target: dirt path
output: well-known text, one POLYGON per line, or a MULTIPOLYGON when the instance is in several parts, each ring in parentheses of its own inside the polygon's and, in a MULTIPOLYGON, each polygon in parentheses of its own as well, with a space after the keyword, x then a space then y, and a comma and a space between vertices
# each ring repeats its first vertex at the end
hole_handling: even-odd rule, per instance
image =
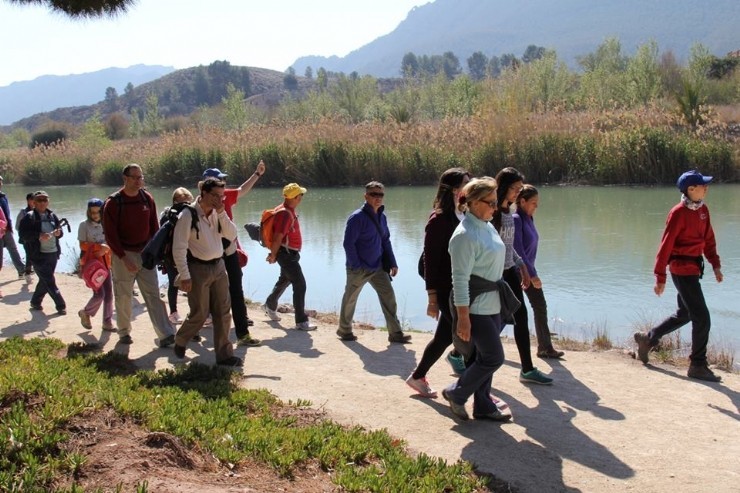
MULTIPOLYGON (((537 361, 537 365, 556 379, 552 387, 529 387, 518 382, 518 358, 514 344, 505 344, 507 362, 494 379, 495 392, 509 402, 515 419, 506 424, 454 420, 444 399, 426 399, 417 397, 403 382, 418 361, 431 335, 414 333, 411 345, 388 344, 384 331, 358 330, 358 342, 341 342, 334 334, 335 326, 320 324, 318 331, 308 333, 292 330, 292 315, 284 315, 283 322, 267 322, 262 313, 254 309, 249 314, 257 322, 252 335, 265 341, 261 348, 236 348, 237 355, 245 357, 243 385, 250 388, 267 388, 283 400, 307 399, 337 421, 373 429, 385 428, 393 435, 405 439, 411 450, 453 461, 464 459, 528 492, 623 492, 736 492, 740 481, 740 375, 721 372, 723 383, 707 384, 687 379, 683 369, 661 366, 644 366, 620 352, 569 352, 561 362, 537 361)), ((0 337, 53 337, 68 342, 100 342, 106 350, 124 351, 142 368, 169 368, 175 361, 171 351, 158 349, 143 304, 136 306, 132 346, 116 346, 117 336, 101 332, 99 316, 90 332, 81 327, 76 313, 90 294, 77 277, 59 276, 61 290, 67 301, 69 315, 57 316, 47 298, 45 314, 27 310, 33 286, 16 279, 13 268, 0 270, 0 337)), ((213 362, 209 330, 203 330, 206 342, 189 346, 188 361, 213 362)), ((438 390, 453 381, 448 364, 441 360, 429 373, 429 382, 438 390)))

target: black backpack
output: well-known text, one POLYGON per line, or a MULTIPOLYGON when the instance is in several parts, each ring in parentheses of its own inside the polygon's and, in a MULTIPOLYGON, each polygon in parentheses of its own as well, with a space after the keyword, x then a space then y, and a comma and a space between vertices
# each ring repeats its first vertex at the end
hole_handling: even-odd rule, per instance
POLYGON ((167 208, 164 212, 160 221, 160 228, 151 239, 144 248, 141 253, 142 263, 143 267, 151 270, 157 265, 161 266, 164 274, 167 265, 174 265, 174 260, 172 256, 172 243, 174 228, 177 223, 179 214, 184 209, 188 208, 192 216, 191 227, 199 236, 199 229, 196 209, 192 205, 185 203, 180 203, 167 208))

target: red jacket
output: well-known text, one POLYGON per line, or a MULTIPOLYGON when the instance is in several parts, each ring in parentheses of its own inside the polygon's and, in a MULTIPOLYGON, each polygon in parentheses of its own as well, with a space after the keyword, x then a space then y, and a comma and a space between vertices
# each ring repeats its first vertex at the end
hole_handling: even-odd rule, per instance
POLYGON ((705 256, 714 269, 721 268, 720 259, 717 253, 715 235, 711 225, 709 211, 705 204, 698 209, 692 210, 680 203, 671 209, 667 217, 665 229, 656 258, 654 272, 657 282, 663 285, 666 281, 666 266, 669 266, 671 274, 680 275, 700 275, 700 267, 698 262, 687 259, 675 259, 671 260, 671 256, 701 257, 705 256))

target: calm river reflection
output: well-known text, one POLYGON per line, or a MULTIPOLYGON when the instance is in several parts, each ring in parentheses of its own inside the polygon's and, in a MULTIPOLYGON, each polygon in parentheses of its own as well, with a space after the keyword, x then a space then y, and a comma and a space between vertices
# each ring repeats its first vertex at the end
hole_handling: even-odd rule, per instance
MULTIPOLYGON (((547 297, 552 331, 574 338, 591 338, 597 330, 606 330, 616 343, 627 339, 637 324, 657 321, 671 312, 675 305, 675 290, 670 283, 661 299, 653 294, 653 262, 667 212, 680 199, 676 188, 616 187, 540 187, 540 206, 535 219, 541 237, 537 265, 547 297)), ((343 294, 345 274, 342 243, 345 220, 349 213, 363 203, 363 188, 348 189, 310 188, 298 210, 304 237, 302 263, 308 284, 307 307, 323 311, 337 311, 343 294)), ((422 248, 424 227, 435 191, 433 187, 388 187, 385 202, 392 240, 400 268, 394 283, 402 322, 414 328, 432 330, 436 323, 425 315, 426 299, 423 281, 417 274, 417 262, 422 248)), ((712 342, 729 342, 740 353, 740 205, 740 185, 711 185, 708 200, 726 281, 717 285, 709 268, 703 284, 712 317, 712 342)), ((243 224, 258 221, 262 209, 281 203, 280 189, 257 188, 243 198, 234 210, 241 241, 251 257, 244 278, 245 296, 259 302, 264 301, 278 275, 278 266, 265 263, 267 250, 248 238, 243 224)), ((73 223, 73 232, 63 237, 64 251, 58 269, 69 272, 73 269, 77 226, 84 218, 86 200, 92 196, 105 197, 114 189, 90 186, 44 187, 51 195, 50 208, 73 223)), ((375 293, 368 285, 358 301, 356 319, 382 325, 383 319, 375 293)), ((3 190, 8 194, 14 215, 24 203, 24 196, 32 188, 6 185, 3 190)), ((160 210, 170 202, 171 189, 152 189, 160 210)), ((689 327, 683 329, 683 337, 689 339, 689 327)), ((289 290, 281 301, 291 302, 289 290)))

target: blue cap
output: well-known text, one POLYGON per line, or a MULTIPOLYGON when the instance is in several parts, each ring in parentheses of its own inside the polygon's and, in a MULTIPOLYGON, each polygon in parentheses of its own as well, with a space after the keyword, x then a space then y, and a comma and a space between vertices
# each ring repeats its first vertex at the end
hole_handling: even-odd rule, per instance
POLYGON ((227 174, 223 173, 217 168, 209 168, 204 171, 202 176, 205 178, 211 177, 220 179, 224 178, 228 176, 227 174))
POLYGON ((90 198, 87 203, 87 207, 88 209, 92 207, 103 207, 103 202, 101 199, 97 198, 90 198))
POLYGON ((686 192, 689 186, 703 185, 707 184, 711 182, 713 178, 712 176, 704 176, 696 170, 692 170, 683 173, 677 180, 677 187, 682 193, 686 192))

